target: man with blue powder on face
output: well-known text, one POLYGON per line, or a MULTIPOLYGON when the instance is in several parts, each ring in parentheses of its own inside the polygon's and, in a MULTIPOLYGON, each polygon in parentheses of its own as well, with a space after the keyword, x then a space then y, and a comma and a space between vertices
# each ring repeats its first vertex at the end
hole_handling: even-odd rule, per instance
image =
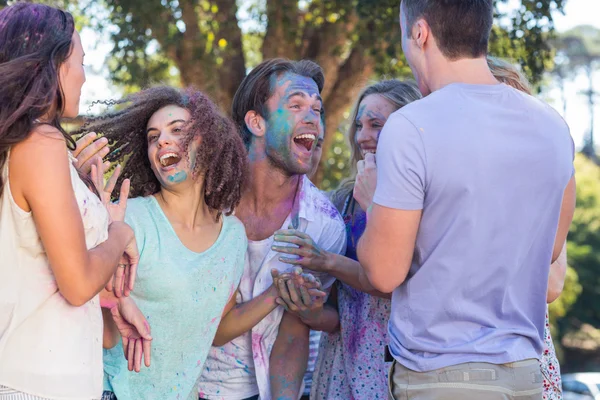
MULTIPOLYGON (((244 224, 249 242, 246 266, 238 291, 226 309, 203 373, 199 388, 199 398, 209 400, 286 399, 295 400, 300 397, 308 357, 309 339, 309 326, 328 311, 321 306, 299 313, 288 312, 278 305, 278 291, 272 277, 291 268, 276 251, 277 233, 292 228, 311 236, 320 247, 339 254, 345 247, 344 224, 337 210, 306 176, 313 169, 314 153, 323 133, 323 106, 320 94, 324 84, 323 70, 315 62, 272 59, 259 64, 242 82, 233 100, 233 116, 248 150, 250 169, 250 182, 235 213, 244 224)), ((310 286, 313 275, 304 275, 309 290, 303 290, 302 296, 308 298, 326 296, 319 289, 328 289, 334 279, 328 275, 313 273, 319 281, 310 286)), ((276 280, 285 285, 285 280, 276 280)))

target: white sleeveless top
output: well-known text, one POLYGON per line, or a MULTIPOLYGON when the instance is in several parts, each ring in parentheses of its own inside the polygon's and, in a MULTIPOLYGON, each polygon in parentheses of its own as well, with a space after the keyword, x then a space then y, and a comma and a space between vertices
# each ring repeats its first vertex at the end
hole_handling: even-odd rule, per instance
MULTIPOLYGON (((54 399, 69 400, 99 399, 102 395, 103 368, 102 357, 102 317, 98 295, 81 307, 75 307, 69 304, 59 292, 31 213, 23 211, 14 201, 10 188, 7 160, 1 172, 4 186, 0 195, 0 385, 21 392, 36 396, 54 399)), ((83 221, 87 249, 93 248, 107 239, 109 219, 108 213, 98 198, 91 192, 80 178, 73 164, 74 159, 69 152, 71 179, 73 188, 83 221)))

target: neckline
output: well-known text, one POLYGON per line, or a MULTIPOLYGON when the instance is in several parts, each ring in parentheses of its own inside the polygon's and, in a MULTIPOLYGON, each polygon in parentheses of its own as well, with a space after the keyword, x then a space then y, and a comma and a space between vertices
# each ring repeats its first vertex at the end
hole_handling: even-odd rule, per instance
POLYGON ((221 217, 223 221, 222 224, 221 229, 217 238, 207 249, 202 252, 196 252, 188 248, 181 240, 175 231, 171 223, 164 212, 154 195, 150 195, 150 201, 155 208, 163 222, 168 226, 169 234, 173 236, 176 240, 179 246, 187 252, 196 256, 206 255, 213 251, 220 243, 222 241, 229 223, 229 218, 222 214, 221 217))

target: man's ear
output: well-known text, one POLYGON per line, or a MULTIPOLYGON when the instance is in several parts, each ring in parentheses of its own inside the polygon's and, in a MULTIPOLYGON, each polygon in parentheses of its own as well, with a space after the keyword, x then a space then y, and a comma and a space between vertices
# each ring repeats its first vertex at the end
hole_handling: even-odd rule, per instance
POLYGON ((430 28, 426 20, 420 17, 415 23, 412 28, 413 37, 417 46, 422 50, 423 50, 426 44, 430 37, 430 28))
POLYGON ((244 119, 246 126, 253 135, 259 137, 263 137, 266 132, 266 121, 257 111, 252 110, 247 112, 244 119))

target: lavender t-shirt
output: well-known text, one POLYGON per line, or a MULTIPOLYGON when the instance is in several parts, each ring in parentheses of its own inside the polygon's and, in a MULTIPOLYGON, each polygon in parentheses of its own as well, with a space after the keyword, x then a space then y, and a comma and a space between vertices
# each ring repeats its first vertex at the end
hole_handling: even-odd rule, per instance
POLYGON ((422 217, 416 241, 415 254, 407 281, 394 291, 389 329, 391 352, 399 363, 412 370, 427 371, 467 362, 486 362, 498 364, 539 357, 542 351, 549 268, 564 190, 573 173, 573 144, 567 125, 554 110, 539 100, 504 85, 480 85, 452 84, 395 112, 385 124, 377 149, 378 181, 374 202, 385 207, 407 210, 422 210, 422 217))

